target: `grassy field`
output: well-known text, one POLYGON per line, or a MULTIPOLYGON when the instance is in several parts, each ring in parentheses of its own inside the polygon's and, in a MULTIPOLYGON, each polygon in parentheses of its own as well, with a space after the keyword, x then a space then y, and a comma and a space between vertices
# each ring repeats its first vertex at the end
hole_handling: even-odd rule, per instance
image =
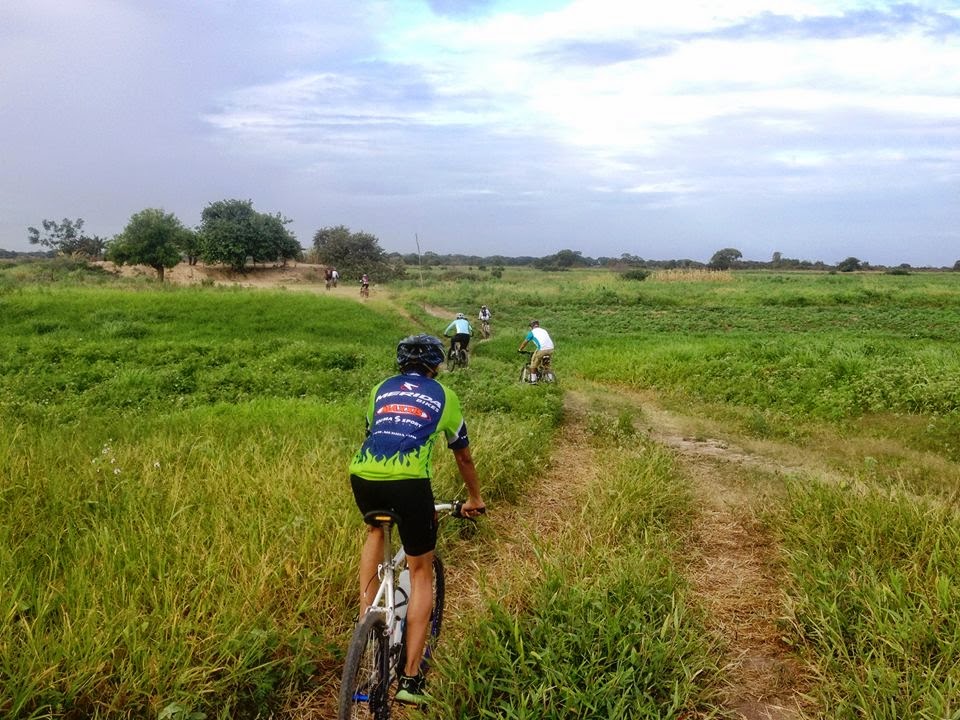
MULTIPOLYGON (((739 437, 784 442, 818 455, 849 482, 791 479, 762 503, 764 521, 777 539, 785 577, 784 635, 818 680, 816 696, 824 717, 959 717, 960 659, 960 525, 955 517, 960 460, 960 273, 903 276, 747 273, 628 281, 601 270, 553 273, 507 268, 500 279, 480 270, 434 270, 364 304, 324 294, 158 286, 145 280, 124 282, 75 265, 0 265, 0 612, 0 714, 12 717, 296 718, 306 696, 326 697, 335 686, 355 608, 354 572, 362 532, 344 474, 348 459, 363 435, 363 396, 391 367, 396 340, 412 332, 441 332, 445 325, 427 307, 471 313, 487 302, 494 312, 494 338, 476 349, 469 371, 443 375, 463 400, 490 509, 523 506, 564 425, 563 390, 598 381, 612 392, 652 392, 674 411, 709 418, 739 437), (517 346, 531 317, 538 317, 558 342, 556 388, 520 387, 517 346)), ((460 621, 473 631, 442 647, 435 717, 703 717, 723 714, 715 699, 722 679, 716 647, 703 638, 703 611, 681 572, 694 501, 669 453, 641 437, 612 408, 591 433, 606 470, 604 485, 584 490, 568 527, 536 546, 536 571, 511 573, 460 621)), ((484 531, 471 542, 446 533, 441 541, 448 563, 497 557, 498 536, 484 531)), ((436 485, 441 496, 461 492, 450 457, 440 457, 436 485)))

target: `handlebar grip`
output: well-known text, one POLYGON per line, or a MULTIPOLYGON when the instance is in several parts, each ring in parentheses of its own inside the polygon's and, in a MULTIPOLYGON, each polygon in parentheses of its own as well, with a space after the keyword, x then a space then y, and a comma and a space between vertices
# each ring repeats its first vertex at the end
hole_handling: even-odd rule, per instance
MULTIPOLYGON (((452 510, 451 513, 452 516, 460 519, 473 519, 463 514, 463 509, 464 501, 456 501, 452 510)), ((483 507, 475 510, 479 514, 485 514, 487 508, 483 507)))

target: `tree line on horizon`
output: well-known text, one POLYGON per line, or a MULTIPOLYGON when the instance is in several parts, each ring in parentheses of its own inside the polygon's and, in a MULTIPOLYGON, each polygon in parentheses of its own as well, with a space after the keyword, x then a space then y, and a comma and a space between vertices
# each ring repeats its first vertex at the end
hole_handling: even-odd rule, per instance
MULTIPOLYGON (((225 265, 240 273, 250 264, 304 261, 336 267, 343 274, 367 273, 383 282, 405 276, 407 269, 442 266, 494 267, 531 266, 548 272, 588 267, 603 267, 635 273, 643 269, 705 269, 709 270, 760 269, 838 271, 876 270, 903 274, 912 269, 948 269, 944 268, 913 268, 906 262, 894 267, 875 265, 851 256, 835 264, 786 257, 775 251, 769 261, 745 260, 737 248, 721 248, 706 262, 689 259, 650 260, 626 252, 617 257, 590 257, 577 250, 565 249, 544 257, 491 255, 486 256, 451 253, 386 253, 373 233, 352 231, 344 225, 321 228, 315 232, 310 249, 304 249, 286 226, 292 221, 278 213, 272 215, 255 211, 252 202, 232 199, 210 203, 202 212, 200 227, 188 229, 174 214, 152 207, 133 214, 123 231, 110 240, 84 232, 84 219, 42 220, 41 228, 28 227, 28 242, 50 249, 44 252, 19 252, 0 249, 0 258, 67 256, 110 260, 118 264, 148 265, 163 279, 165 270, 181 262, 225 265)), ((950 269, 960 272, 960 259, 950 269)))

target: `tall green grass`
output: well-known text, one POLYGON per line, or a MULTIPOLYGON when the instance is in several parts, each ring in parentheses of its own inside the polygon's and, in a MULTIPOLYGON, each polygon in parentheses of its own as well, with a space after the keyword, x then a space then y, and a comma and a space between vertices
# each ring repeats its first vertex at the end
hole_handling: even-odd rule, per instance
MULTIPOLYGON (((356 606, 355 574, 362 528, 345 475, 350 456, 362 438, 365 396, 373 384, 392 372, 396 340, 420 328, 397 314, 347 301, 296 293, 67 286, 24 286, 3 295, 0 340, 0 421, 0 614, 0 714, 16 717, 259 717, 278 712, 299 693, 335 683, 356 606)), ((493 504, 517 495, 541 458, 559 414, 543 412, 550 392, 520 395, 508 367, 480 361, 470 374, 443 376, 462 395, 486 498, 493 504), (479 402, 490 391, 502 396, 497 403, 479 402)), ((463 494, 448 452, 442 454, 435 485, 441 497, 463 494)))
MULTIPOLYGON (((0 266, 0 614, 0 714, 15 717, 281 717, 299 693, 335 686, 354 611, 356 559, 363 533, 344 474, 348 459, 362 436, 364 399, 371 385, 391 371, 396 340, 413 331, 441 332, 447 323, 424 310, 424 303, 473 314, 482 302, 494 309, 494 338, 475 347, 470 370, 442 376, 462 399, 490 507, 519 501, 550 455, 552 434, 564 418, 560 394, 580 377, 654 390, 742 421, 757 434, 790 436, 806 423, 826 422, 839 429, 857 423, 949 462, 958 452, 957 342, 960 338, 960 275, 943 273, 905 276, 738 273, 727 283, 625 281, 602 270, 550 274, 508 267, 502 276, 406 285, 399 307, 287 292, 160 288, 151 282, 121 283, 74 267, 0 266), (517 384, 519 342, 531 317, 538 317, 556 338, 559 386, 531 388, 517 384)), ((552 540, 532 538, 536 572, 511 576, 507 587, 488 587, 489 604, 466 620, 465 642, 442 645, 435 717, 672 717, 710 713, 717 671, 695 607, 676 566, 691 502, 667 454, 632 437, 632 423, 605 419, 589 426, 606 473, 579 497, 567 530, 552 540)), ((786 551, 792 640, 821 674, 821 703, 835 717, 955 717, 958 529, 954 509, 900 493, 796 485, 770 521, 786 551)), ((462 494, 450 453, 438 453, 437 495, 462 494)), ((444 533, 442 550, 453 565, 470 555, 454 533, 444 533)))
POLYGON ((815 691, 832 718, 918 718, 939 719, 960 717, 960 523, 955 508, 895 491, 868 490, 864 495, 845 487, 794 483, 783 512, 770 519, 771 525, 781 536, 789 570, 790 634, 798 650, 806 654, 821 676, 815 691))
POLYGON ((674 564, 690 514, 690 498, 678 478, 669 455, 653 446, 617 445, 608 437, 595 435, 609 461, 600 480, 586 488, 569 509, 569 523, 559 538, 537 539, 535 527, 529 539, 537 558, 536 573, 523 572, 509 587, 488 587, 490 601, 482 615, 464 620, 464 638, 453 647, 445 644, 438 670, 443 679, 430 686, 436 697, 428 716, 440 718, 681 718, 694 711, 709 716, 718 671, 696 610, 688 604, 687 589, 674 564))

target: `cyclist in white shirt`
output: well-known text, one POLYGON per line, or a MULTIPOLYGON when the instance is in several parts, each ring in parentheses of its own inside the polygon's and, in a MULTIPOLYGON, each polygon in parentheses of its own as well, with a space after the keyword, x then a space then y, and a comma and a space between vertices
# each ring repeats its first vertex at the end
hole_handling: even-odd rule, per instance
POLYGON ((549 355, 550 357, 555 351, 555 346, 548 332, 542 328, 537 320, 530 321, 530 330, 519 347, 518 352, 523 351, 528 342, 532 342, 536 346, 536 351, 532 354, 530 362, 530 368, 531 372, 530 379, 531 383, 537 383, 537 371, 544 357, 549 355))

